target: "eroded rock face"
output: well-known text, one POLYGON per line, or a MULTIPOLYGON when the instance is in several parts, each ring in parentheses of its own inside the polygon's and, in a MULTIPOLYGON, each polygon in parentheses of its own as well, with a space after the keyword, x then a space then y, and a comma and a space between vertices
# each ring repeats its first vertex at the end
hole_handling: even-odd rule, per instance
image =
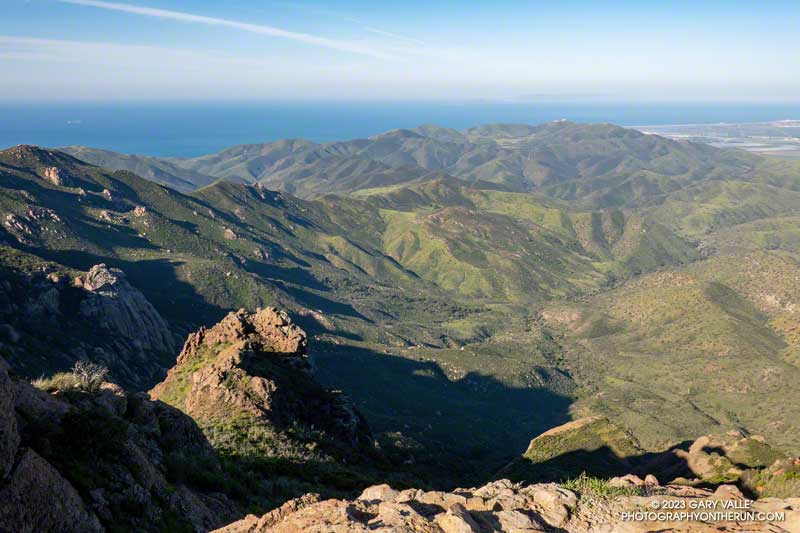
POLYGON ((128 282, 123 270, 107 267, 104 263, 92 267, 82 280, 82 288, 88 292, 80 304, 80 312, 83 317, 94 322, 100 327, 115 335, 123 337, 130 342, 132 346, 140 352, 170 352, 174 347, 174 339, 166 322, 145 297, 128 282))
POLYGON ((8 376, 4 362, 0 358, 0 465, 4 470, 0 478, 0 531, 29 532, 51 531, 90 532, 111 529, 132 531, 209 530, 242 515, 226 496, 209 487, 209 479, 219 478, 221 487, 225 478, 215 453, 195 423, 183 413, 160 402, 152 402, 142 393, 127 394, 115 385, 105 383, 97 393, 72 391, 49 394, 34 388, 30 383, 8 376), (201 477, 204 481, 199 486, 192 481, 201 477))
POLYGON ((104 531, 96 515, 88 510, 77 491, 56 469, 34 451, 27 448, 22 451, 13 470, 0 489, 0 524, 10 527, 19 532, 60 531, 83 531, 87 532, 104 531))
POLYGON ((47 167, 43 170, 43 177, 54 185, 59 186, 70 186, 71 182, 65 172, 64 172, 59 168, 55 166, 47 167))
POLYGON ((72 276, 44 264, 41 269, 26 272, 0 269, 0 342, 8 362, 17 373, 33 378, 69 369, 77 360, 88 359, 110 368, 112 378, 126 387, 144 389, 163 377, 168 359, 175 353, 177 343, 167 323, 141 292, 131 285, 122 271, 100 264, 93 267, 86 273, 72 280, 72 276))
POLYGON ((189 336, 175 366, 170 370, 166 379, 151 391, 151 397, 169 401, 198 420, 213 421, 231 417, 234 413, 265 421, 278 428, 285 427, 298 423, 321 428, 337 438, 356 445, 367 438, 366 424, 344 395, 326 390, 317 384, 308 372, 309 366, 305 356, 307 341, 306 333, 294 324, 285 312, 271 307, 253 312, 242 310, 230 313, 212 328, 203 328, 189 336))
POLYGON ((421 491, 413 489, 397 492, 385 486, 369 487, 358 499, 351 501, 333 499, 320 501, 312 497, 296 500, 262 517, 249 516, 222 529, 216 533, 359 533, 366 532, 399 533, 410 532, 447 533, 524 533, 557 531, 575 533, 595 532, 614 533, 642 533, 656 531, 670 531, 687 533, 800 531, 800 499, 759 501, 751 503, 753 510, 766 512, 780 510, 786 514, 783 521, 746 522, 732 523, 626 521, 621 518, 623 512, 653 509, 653 502, 666 500, 705 501, 738 499, 742 496, 731 489, 713 491, 679 486, 667 486, 650 496, 627 496, 609 500, 584 497, 553 484, 520 485, 500 480, 475 489, 458 489, 450 493, 421 491))
POLYGON ((243 309, 230 313, 221 321, 210 329, 203 328, 189 336, 178 359, 179 364, 195 354, 199 346, 213 346, 219 344, 234 344, 246 341, 250 341, 258 345, 264 351, 287 355, 300 356, 304 355, 307 347, 307 340, 305 332, 294 324, 285 312, 274 308, 258 309, 254 314, 243 309))

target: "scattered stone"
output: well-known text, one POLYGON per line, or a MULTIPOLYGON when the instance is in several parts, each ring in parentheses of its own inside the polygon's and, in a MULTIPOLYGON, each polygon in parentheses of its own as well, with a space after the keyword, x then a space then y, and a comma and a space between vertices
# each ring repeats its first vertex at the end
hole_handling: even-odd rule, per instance
POLYGON ((785 513, 786 521, 741 523, 674 522, 622 521, 622 513, 652 509, 654 502, 682 498, 693 501, 719 498, 734 499, 739 497, 734 489, 720 487, 717 492, 699 488, 663 486, 657 496, 622 496, 606 500, 589 498, 585 500, 555 484, 536 484, 523 487, 505 480, 498 480, 479 488, 457 489, 451 492, 427 491, 408 489, 398 493, 386 485, 371 486, 354 502, 339 500, 316 501, 288 513, 286 505, 260 518, 249 516, 220 530, 225 533, 364 533, 368 532, 393 533, 525 533, 558 531, 572 533, 651 533, 655 531, 671 531, 683 533, 745 533, 785 531, 800 532, 800 498, 752 502, 753 509, 761 512, 780 511, 785 513), (569 514, 556 523, 550 519, 548 513, 561 506, 569 507, 569 514), (453 497, 464 498, 468 504, 456 503, 440 506, 453 497), (383 496, 392 500, 381 500, 383 496))
POLYGON ((627 487, 639 487, 644 485, 646 482, 639 477, 635 475, 631 474, 626 475, 621 477, 614 477, 608 481, 608 485, 612 487, 622 488, 627 487))

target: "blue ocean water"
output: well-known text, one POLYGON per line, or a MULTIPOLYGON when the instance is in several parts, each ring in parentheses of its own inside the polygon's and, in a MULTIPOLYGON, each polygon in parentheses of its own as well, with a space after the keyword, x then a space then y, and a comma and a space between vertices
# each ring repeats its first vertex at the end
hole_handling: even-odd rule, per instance
POLYGON ((464 103, 367 103, 316 102, 312 103, 255 103, 241 104, 219 103, 193 104, 160 103, 88 104, 0 104, 0 148, 25 143, 45 146, 84 145, 127 153, 187 157, 211 153, 236 144, 263 142, 286 138, 303 138, 319 142, 367 137, 393 128, 432 124, 461 129, 485 123, 508 122, 536 124, 552 120, 567 119, 579 122, 609 122, 624 126, 641 125, 730 122, 749 122, 800 118, 800 103, 784 104, 591 103, 571 102, 525 103, 482 102, 464 103))

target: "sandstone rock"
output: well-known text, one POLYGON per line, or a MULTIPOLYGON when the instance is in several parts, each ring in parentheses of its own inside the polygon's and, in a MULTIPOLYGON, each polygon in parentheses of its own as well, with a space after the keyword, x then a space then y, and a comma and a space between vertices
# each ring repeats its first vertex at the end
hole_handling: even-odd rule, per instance
POLYGON ((528 513, 520 510, 503 510, 496 513, 495 517, 501 528, 500 530, 509 533, 525 533, 542 532, 546 531, 545 527, 538 518, 535 518, 528 513))
POLYGON ((4 227, 20 244, 30 244, 30 237, 32 237, 38 233, 39 229, 37 225, 33 224, 28 220, 15 214, 7 214, 3 222, 4 227))
POLYGON ((614 477, 608 481, 608 485, 612 487, 617 487, 621 488, 626 487, 636 487, 644 485, 645 482, 639 477, 632 474, 628 474, 620 477, 614 477))
POLYGON ((388 485, 383 484, 381 485, 371 486, 364 490, 358 499, 371 502, 376 501, 394 501, 400 493, 393 489, 388 485))
POLYGON ((227 240, 236 240, 238 237, 235 232, 228 228, 227 227, 224 231, 224 238, 227 240))
POLYGON ((713 495, 714 498, 722 500, 744 500, 745 498, 739 488, 734 485, 720 485, 715 491, 713 495))
MULTIPOLYGON (((272 533, 329 532, 351 533, 360 532, 403 533, 407 532, 452 533, 502 532, 507 533, 558 531, 573 533, 651 533, 655 531, 672 531, 676 533, 709 533, 800 532, 800 498, 753 502, 754 509, 761 511, 780 511, 786 513, 786 520, 781 522, 730 523, 621 521, 621 513, 651 509, 654 501, 686 498, 685 502, 718 497, 709 490, 690 487, 663 486, 658 496, 626 496, 608 500, 591 498, 584 500, 554 484, 541 484, 522 487, 503 479, 475 489, 460 489, 447 493, 409 489, 402 491, 392 503, 362 498, 353 502, 330 500, 310 504, 296 511, 265 514, 279 517, 277 521, 264 522, 259 528, 257 517, 248 517, 221 530, 227 533, 272 533), (446 495, 463 497, 475 504, 486 496, 489 500, 502 501, 508 508, 476 509, 471 512, 458 502, 445 508, 425 502, 448 500, 446 495), (571 505, 570 516, 557 524, 545 520, 543 513, 557 505, 571 505)), ((385 489, 375 490, 377 496, 385 489)))
MULTIPOLYGON (((378 504, 378 514, 368 522, 370 529, 387 532, 423 531, 431 529, 430 522, 412 506, 406 503, 390 502, 382 502, 378 504)), ((351 515, 352 522, 358 522, 358 517, 351 515)))
POLYGON ((252 428, 261 427, 264 434, 279 433, 290 439, 289 429, 304 427, 310 434, 319 435, 320 443, 335 444, 337 452, 345 461, 358 460, 366 450, 373 450, 373 442, 365 421, 345 396, 338 392, 325 389, 316 382, 309 371, 310 366, 305 355, 307 340, 305 332, 294 324, 286 313, 272 307, 253 312, 242 310, 231 312, 212 328, 202 328, 188 337, 174 367, 169 371, 166 379, 150 391, 152 398, 165 400, 207 426, 217 426, 233 418, 245 421, 252 428))
POLYGON ((732 430, 723 435, 709 435, 700 437, 693 442, 688 451, 683 453, 683 457, 690 471, 698 478, 702 480, 713 480, 722 477, 733 480, 742 474, 742 469, 765 466, 764 460, 770 463, 777 459, 786 459, 785 455, 771 448, 761 436, 744 436, 740 430, 732 430))
POLYGON ((147 211, 146 207, 142 206, 135 206, 133 210, 133 215, 137 217, 142 217, 146 215, 147 211))
POLYGON ((479 533, 481 529, 466 509, 460 504, 457 503, 450 506, 445 514, 436 515, 435 522, 441 529, 445 533, 479 533))
POLYGON ((70 186, 71 182, 67 176, 67 174, 57 167, 53 166, 51 167, 46 167, 43 171, 43 177, 48 181, 53 184, 57 186, 70 186))
POLYGON ((576 508, 578 502, 578 498, 572 491, 562 488, 555 484, 543 484, 530 486, 522 490, 533 500, 533 508, 537 510, 545 522, 553 527, 560 528, 564 526, 569 520, 571 513, 570 509, 576 508))
POLYGON ((202 468, 207 475, 225 476, 212 448, 192 419, 167 405, 151 401, 142 393, 127 395, 120 387, 107 383, 96 393, 48 394, 23 381, 11 378, 7 373, 5 363, 0 360, 0 465, 4 470, 0 476, 0 531, 104 531, 99 521, 114 524, 119 530, 158 531, 167 512, 175 522, 196 530, 207 530, 231 520, 235 507, 224 495, 206 493, 166 478, 168 461, 182 460, 187 468, 202 468), (63 460, 71 467, 60 471, 63 460), (76 490, 77 485, 86 491, 83 495, 76 490))
POLYGON ((346 501, 338 500, 328 500, 303 508, 292 514, 268 529, 255 530, 255 533, 359 533, 370 531, 365 524, 354 520, 349 510, 349 505, 346 501))
POLYGON ((660 484, 657 478, 652 474, 647 474, 644 480, 644 484, 650 486, 658 487, 660 484))
POLYGON ((111 282, 105 288, 94 282, 93 272, 79 277, 74 284, 70 284, 68 273, 44 263, 38 270, 8 268, 0 272, 0 338, 3 342, 3 356, 16 374, 33 377, 46 376, 69 369, 77 360, 88 360, 108 366, 114 379, 127 387, 136 387, 159 378, 163 370, 163 354, 175 352, 175 340, 165 323, 140 292, 128 284, 121 272, 119 283, 111 282), (85 278, 89 284, 84 288, 85 278))

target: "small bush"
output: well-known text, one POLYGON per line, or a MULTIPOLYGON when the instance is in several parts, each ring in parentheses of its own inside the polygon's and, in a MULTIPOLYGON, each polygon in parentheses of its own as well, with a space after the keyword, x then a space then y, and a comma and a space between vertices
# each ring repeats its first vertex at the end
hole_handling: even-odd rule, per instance
POLYGON ((643 495, 644 491, 641 487, 615 487, 610 485, 608 480, 594 477, 588 475, 584 472, 577 477, 561 483, 561 486, 578 494, 583 498, 592 498, 602 500, 612 499, 618 497, 626 496, 643 495))
POLYGON ((97 392, 107 376, 109 371, 105 366, 86 361, 77 361, 70 372, 64 372, 55 374, 49 378, 38 378, 31 383, 36 387, 47 392, 67 391, 74 390, 88 392, 97 392))

